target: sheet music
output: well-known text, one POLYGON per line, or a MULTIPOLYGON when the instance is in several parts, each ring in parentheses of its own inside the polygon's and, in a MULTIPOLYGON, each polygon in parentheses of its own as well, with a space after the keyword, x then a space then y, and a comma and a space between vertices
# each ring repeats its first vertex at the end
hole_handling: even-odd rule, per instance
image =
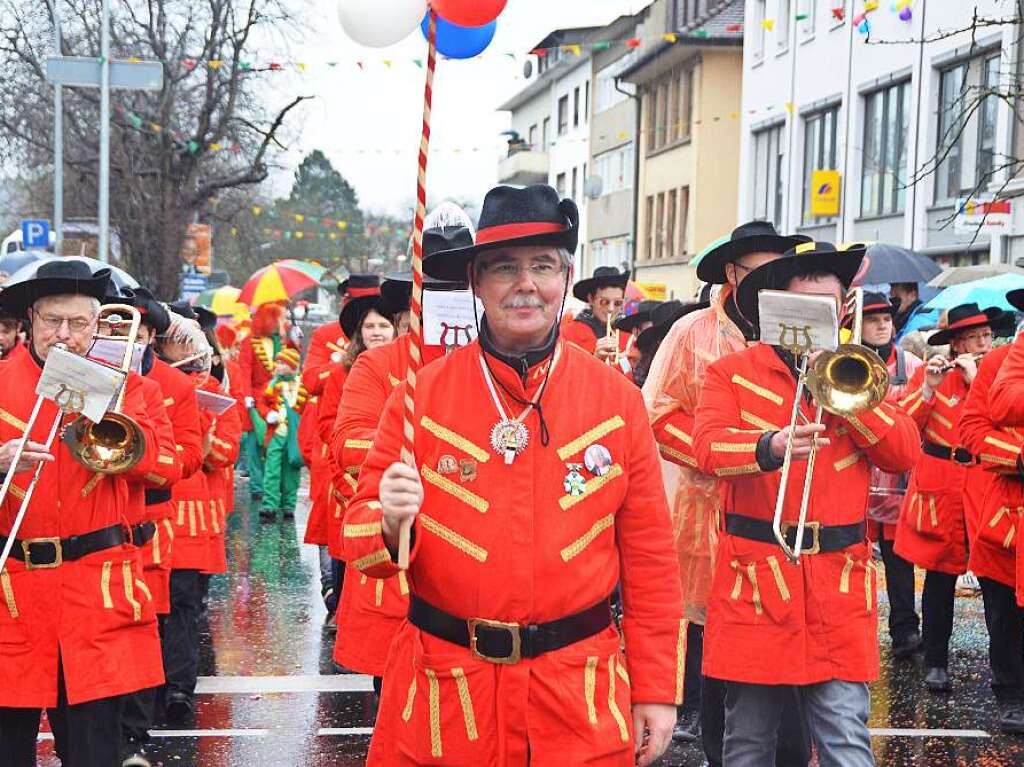
POLYGON ((106 365, 58 348, 51 348, 48 352, 43 371, 36 388, 36 394, 43 396, 59 404, 66 404, 71 411, 79 412, 94 423, 102 419, 125 379, 125 374, 106 365))
MULTIPOLYGON (((445 291, 423 290, 423 337, 425 345, 465 346, 476 338, 476 325, 473 296, 469 290, 461 291, 445 291)), ((476 308, 477 316, 482 316, 483 308, 478 299, 476 308)))
POLYGON ((760 340, 765 343, 787 347, 797 345, 808 351, 835 349, 839 342, 838 306, 834 297, 827 295, 805 294, 773 290, 760 290, 759 295, 760 340))
MULTIPOLYGON (((100 338, 95 340, 88 353, 88 357, 115 367, 121 367, 125 354, 125 340, 100 338)), ((134 346, 131 365, 131 371, 141 373, 142 360, 146 347, 137 343, 134 346)))
POLYGON ((220 394, 199 389, 196 393, 199 407, 216 415, 220 415, 235 405, 236 401, 234 398, 220 394))

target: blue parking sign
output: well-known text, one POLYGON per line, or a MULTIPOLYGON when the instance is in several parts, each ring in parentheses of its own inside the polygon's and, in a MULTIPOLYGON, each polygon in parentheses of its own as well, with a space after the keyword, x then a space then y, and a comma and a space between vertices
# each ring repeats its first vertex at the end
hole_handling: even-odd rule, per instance
POLYGON ((21 221, 22 241, 22 245, 24 249, 48 249, 50 245, 50 228, 49 221, 45 220, 30 220, 26 219, 21 221))

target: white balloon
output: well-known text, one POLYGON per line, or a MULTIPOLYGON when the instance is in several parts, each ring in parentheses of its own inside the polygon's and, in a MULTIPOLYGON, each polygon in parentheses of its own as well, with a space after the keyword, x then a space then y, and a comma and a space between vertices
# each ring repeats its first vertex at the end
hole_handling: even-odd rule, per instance
POLYGON ((356 42, 368 47, 384 47, 397 43, 409 35, 419 26, 428 8, 428 0, 339 0, 338 13, 341 24, 347 35, 356 42))

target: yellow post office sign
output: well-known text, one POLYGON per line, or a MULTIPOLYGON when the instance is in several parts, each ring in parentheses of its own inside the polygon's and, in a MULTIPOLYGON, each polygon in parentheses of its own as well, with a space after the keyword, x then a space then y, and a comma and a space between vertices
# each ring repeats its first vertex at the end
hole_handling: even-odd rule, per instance
POLYGON ((837 170, 813 170, 811 184, 811 215, 815 217, 829 217, 838 216, 840 212, 841 173, 837 170))

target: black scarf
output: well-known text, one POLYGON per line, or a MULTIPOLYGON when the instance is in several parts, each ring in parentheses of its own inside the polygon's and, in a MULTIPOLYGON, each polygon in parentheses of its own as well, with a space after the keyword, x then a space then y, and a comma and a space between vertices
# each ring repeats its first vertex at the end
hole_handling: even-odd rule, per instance
POLYGON ((734 290, 727 298, 724 303, 724 310, 729 319, 733 322, 743 335, 744 339, 748 341, 753 341, 758 339, 759 335, 758 330, 740 311, 735 302, 736 291, 734 290))

